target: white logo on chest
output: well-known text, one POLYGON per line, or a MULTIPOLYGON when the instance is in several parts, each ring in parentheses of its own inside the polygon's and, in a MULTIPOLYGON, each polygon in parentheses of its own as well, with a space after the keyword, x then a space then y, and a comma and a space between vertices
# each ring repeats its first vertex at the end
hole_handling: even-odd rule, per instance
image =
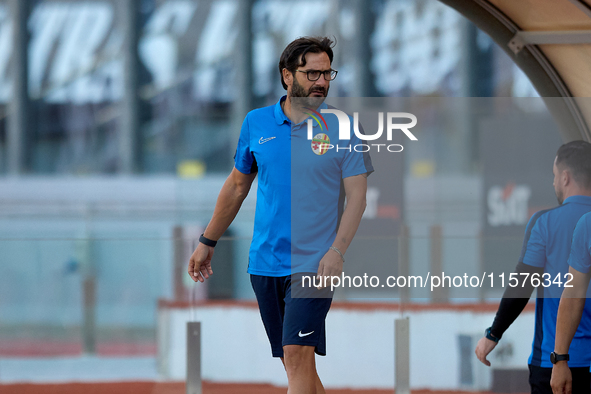
POLYGON ((259 141, 260 146, 261 145, 272 140, 276 139, 276 137, 272 137, 265 139, 264 140, 262 136, 259 141))

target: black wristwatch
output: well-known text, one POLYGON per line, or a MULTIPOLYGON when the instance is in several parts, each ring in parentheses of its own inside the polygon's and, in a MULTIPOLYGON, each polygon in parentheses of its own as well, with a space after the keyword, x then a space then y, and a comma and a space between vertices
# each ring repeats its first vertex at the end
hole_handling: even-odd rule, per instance
POLYGON ((485 337, 490 340, 496 342, 494 343, 498 343, 500 339, 496 337, 491 334, 491 327, 490 327, 485 330, 485 337))
POLYGON ((550 362, 551 360, 552 364, 555 364, 560 361, 569 361, 569 354, 558 354, 554 352, 553 351, 550 355, 550 362))
POLYGON ((214 247, 217 245, 217 241, 212 240, 207 238, 202 234, 199 238, 199 242, 204 244, 207 246, 214 247))

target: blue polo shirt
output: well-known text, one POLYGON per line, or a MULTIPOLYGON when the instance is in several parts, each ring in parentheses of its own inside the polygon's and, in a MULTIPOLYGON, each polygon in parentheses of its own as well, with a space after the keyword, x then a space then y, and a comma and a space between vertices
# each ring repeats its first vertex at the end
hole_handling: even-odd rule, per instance
POLYGON ((572 244, 568 264, 579 272, 588 273, 591 267, 591 212, 582 216, 578 222, 574 230, 572 244))
MULTIPOLYGON (((582 273, 588 273, 591 267, 591 213, 587 213, 581 217, 576 226, 573 235, 572 243, 568 262, 569 266, 582 273)), ((589 333, 591 329, 590 318, 590 302, 589 295, 590 291, 588 287, 587 299, 581 320, 576 333, 575 337, 581 332, 589 333)), ((591 353, 591 347, 587 341, 587 353, 591 353)))
MULTIPOLYGON (((557 312, 562 292, 566 281, 565 276, 569 269, 567 262, 571 251, 571 242, 576 224, 583 215, 591 211, 591 197, 583 196, 571 196, 564 201, 562 205, 555 208, 538 212, 532 216, 527 226, 520 262, 544 269, 544 273, 549 275, 552 283, 559 273, 563 285, 553 284, 548 287, 538 287, 538 293, 536 301, 535 324, 535 332, 531 355, 529 359, 529 364, 551 369, 550 354, 554 349, 557 312)), ((591 362, 591 304, 587 301, 581 322, 569 349, 570 358, 569 367, 589 367, 591 362)), ((591 297, 591 288, 587 296, 591 297)))
MULTIPOLYGON (((338 124, 336 116, 329 114, 325 116, 326 124, 314 123, 313 134, 321 139, 308 140, 307 120, 293 126, 280 107, 285 95, 277 104, 252 111, 244 118, 235 158, 235 169, 245 174, 258 173, 258 186, 254 230, 249 256, 248 274, 279 277, 302 272, 316 272, 320 260, 329 249, 335 238, 344 199, 342 180, 349 177, 373 172, 373 168, 368 154, 352 148, 362 143, 353 133, 351 140, 338 141, 338 124)), ((325 103, 317 111, 328 108, 325 103)))

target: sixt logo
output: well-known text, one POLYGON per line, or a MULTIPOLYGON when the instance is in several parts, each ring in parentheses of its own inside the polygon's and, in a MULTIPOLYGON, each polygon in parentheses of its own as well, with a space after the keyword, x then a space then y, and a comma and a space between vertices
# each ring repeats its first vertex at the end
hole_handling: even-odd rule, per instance
MULTIPOLYGON (((383 112, 378 113, 378 131, 372 135, 362 134, 359 129, 359 113, 355 111, 353 119, 353 131, 358 138, 363 141, 375 141, 382 137, 384 133, 384 118, 387 118, 386 131, 388 141, 392 141, 394 131, 398 130, 403 132, 411 141, 418 141, 417 137, 409 130, 417 125, 417 119, 415 115, 408 113, 389 112, 385 117, 383 112), (411 121, 407 123, 395 123, 394 119, 407 119, 411 121)), ((310 112, 306 112, 312 119, 307 119, 308 132, 307 134, 308 140, 314 140, 313 122, 315 120, 324 132, 323 124, 328 132, 328 125, 322 114, 332 114, 337 117, 339 125, 339 140, 351 140, 351 124, 349 116, 345 112, 334 109, 322 109, 320 113, 310 108, 304 108, 310 112)), ((403 151, 404 147, 399 144, 365 144, 343 147, 329 145, 328 149, 345 150, 359 152, 369 152, 374 146, 379 153, 380 148, 384 147, 390 152, 394 153, 403 151)))
POLYGON ((529 218, 528 211, 529 200, 532 193, 529 185, 517 185, 513 183, 508 183, 504 188, 500 186, 493 186, 488 190, 487 197, 487 202, 489 211, 487 216, 489 225, 493 227, 516 225, 523 225, 527 223, 529 218))

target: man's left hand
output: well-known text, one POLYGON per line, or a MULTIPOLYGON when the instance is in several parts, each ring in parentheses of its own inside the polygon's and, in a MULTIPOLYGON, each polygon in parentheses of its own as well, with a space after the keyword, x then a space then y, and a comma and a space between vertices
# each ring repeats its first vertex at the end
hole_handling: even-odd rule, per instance
POLYGON ((343 269, 343 261, 340 255, 333 250, 329 250, 320 261, 319 266, 317 273, 317 278, 321 281, 321 285, 319 289, 326 287, 330 284, 332 276, 340 277, 342 273, 343 269), (323 278, 328 277, 327 280, 323 278))

